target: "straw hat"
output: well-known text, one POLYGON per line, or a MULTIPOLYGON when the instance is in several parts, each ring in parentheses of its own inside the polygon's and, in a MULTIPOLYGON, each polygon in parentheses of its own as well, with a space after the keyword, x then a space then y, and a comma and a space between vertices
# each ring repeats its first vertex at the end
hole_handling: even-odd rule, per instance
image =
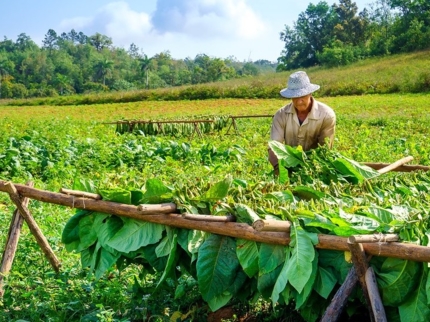
POLYGON ((312 93, 320 88, 320 86, 315 84, 311 84, 308 75, 303 71, 298 71, 292 74, 291 74, 288 80, 287 87, 280 91, 281 96, 288 98, 293 98, 305 96, 312 93))

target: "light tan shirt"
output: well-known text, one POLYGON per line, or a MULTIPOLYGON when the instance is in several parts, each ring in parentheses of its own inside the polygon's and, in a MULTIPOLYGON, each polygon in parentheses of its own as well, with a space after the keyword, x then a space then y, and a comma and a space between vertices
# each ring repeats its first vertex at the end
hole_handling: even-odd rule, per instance
POLYGON ((336 116, 333 110, 327 105, 312 98, 313 104, 310 112, 304 122, 300 125, 296 110, 291 102, 277 111, 273 118, 270 137, 271 140, 275 140, 294 147, 301 145, 305 151, 315 148, 326 143, 325 141, 327 137, 330 148, 332 146, 335 134, 336 116))

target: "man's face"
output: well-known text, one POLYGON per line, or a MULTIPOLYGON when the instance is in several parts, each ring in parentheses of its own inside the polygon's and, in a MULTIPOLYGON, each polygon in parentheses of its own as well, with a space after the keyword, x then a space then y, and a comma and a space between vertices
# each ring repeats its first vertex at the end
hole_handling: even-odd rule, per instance
POLYGON ((312 94, 308 94, 308 95, 300 97, 294 98, 292 98, 292 101, 294 106, 297 110, 299 112, 303 112, 307 111, 308 107, 310 106, 312 94))

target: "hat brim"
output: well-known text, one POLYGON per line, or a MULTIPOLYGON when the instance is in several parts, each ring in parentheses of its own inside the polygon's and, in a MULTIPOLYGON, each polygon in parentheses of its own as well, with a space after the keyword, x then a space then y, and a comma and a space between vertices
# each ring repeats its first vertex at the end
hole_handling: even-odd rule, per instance
POLYGON ((321 86, 314 84, 309 84, 309 86, 305 88, 301 89, 293 89, 285 88, 280 91, 280 95, 287 98, 295 98, 305 96, 314 92, 321 88, 319 87, 321 86))

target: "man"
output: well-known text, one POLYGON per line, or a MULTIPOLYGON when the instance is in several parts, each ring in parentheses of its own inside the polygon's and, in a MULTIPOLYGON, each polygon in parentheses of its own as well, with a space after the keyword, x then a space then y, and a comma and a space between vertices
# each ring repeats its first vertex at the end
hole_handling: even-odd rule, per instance
MULTIPOLYGON (((335 132, 336 116, 333 110, 327 105, 316 100, 312 97, 312 93, 321 87, 311 83, 307 74, 301 70, 290 75, 288 80, 287 87, 280 91, 281 96, 292 99, 292 101, 277 111, 273 119, 271 129, 270 139, 295 147, 300 146, 306 151, 318 147, 319 145, 328 144, 332 148, 335 132)), ((269 160, 273 167, 276 176, 279 172, 278 158, 269 147, 269 160)))

